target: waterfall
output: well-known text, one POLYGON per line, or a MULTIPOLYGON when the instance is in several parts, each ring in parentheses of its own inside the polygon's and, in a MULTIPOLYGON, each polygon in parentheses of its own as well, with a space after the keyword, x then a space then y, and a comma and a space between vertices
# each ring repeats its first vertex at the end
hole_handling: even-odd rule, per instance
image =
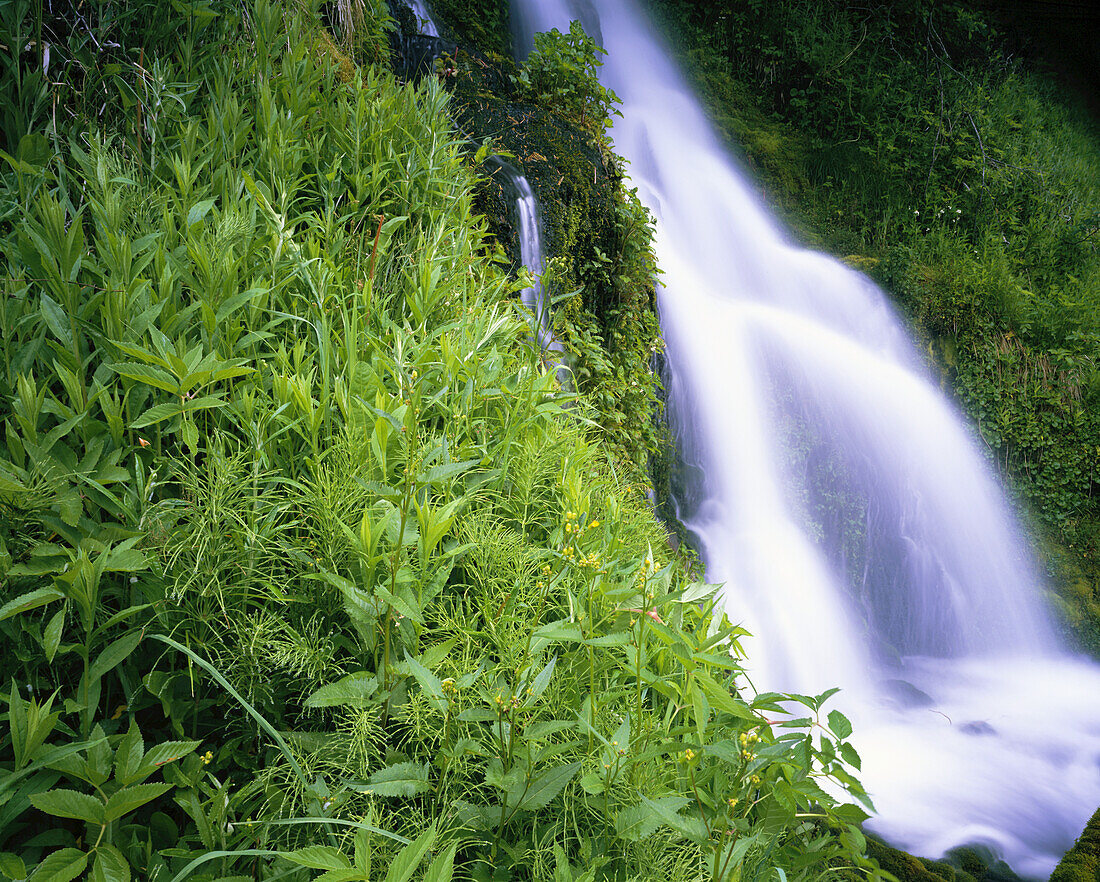
POLYGON ((530 271, 535 281, 521 292, 522 303, 532 312, 532 328, 542 350, 560 352, 560 343, 553 338, 550 327, 549 305, 540 278, 545 267, 542 243, 542 231, 537 200, 527 179, 513 166, 498 156, 491 156, 488 161, 496 167, 508 182, 516 196, 515 207, 521 264, 530 271))
POLYGON ((425 0, 406 0, 406 4, 413 14, 420 28, 420 33, 426 36, 434 37, 438 38, 440 36, 438 27, 431 15, 430 8, 425 0))
POLYGON ((807 693, 841 685, 836 702, 855 722, 854 740, 863 757, 863 780, 879 811, 867 826, 901 848, 933 858, 966 843, 986 846, 1023 876, 1045 879, 1100 801, 1100 669, 1062 649, 1042 603, 1043 587, 1021 532, 969 429, 927 376, 919 355, 885 296, 864 276, 792 242, 753 194, 654 32, 630 0, 512 0, 517 48, 525 55, 537 30, 566 29, 573 18, 608 51, 600 78, 623 99, 612 135, 642 199, 654 213, 662 281, 658 305, 669 358, 669 408, 682 456, 699 478, 679 493, 678 509, 701 549, 710 581, 723 582, 727 614, 756 635, 746 643, 751 676, 759 688, 807 693))

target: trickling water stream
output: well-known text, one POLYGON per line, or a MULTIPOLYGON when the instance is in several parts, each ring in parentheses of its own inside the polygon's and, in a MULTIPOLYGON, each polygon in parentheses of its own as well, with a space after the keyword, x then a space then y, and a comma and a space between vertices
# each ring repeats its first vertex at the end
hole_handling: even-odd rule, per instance
MULTIPOLYGON (((497 156, 491 156, 488 161, 497 168, 515 194, 516 219, 521 263, 533 276, 534 284, 521 292, 522 303, 531 311, 533 331, 542 350, 560 352, 561 347, 551 334, 549 308, 540 279, 545 266, 539 206, 528 180, 514 166, 497 156)), ((417 19, 422 35, 439 38, 439 31, 426 0, 404 0, 417 19)))
POLYGON ((724 582, 728 614, 758 636, 747 643, 753 681, 761 688, 808 693, 842 685, 836 704, 853 718, 866 784, 880 812, 869 826, 902 848, 934 858, 961 844, 985 844, 1024 876, 1045 878, 1100 802, 1100 669, 1063 651, 1041 603, 1043 588, 1014 518, 964 424, 925 374, 914 347, 883 294, 863 276, 791 242, 755 198, 655 35, 630 0, 513 0, 517 45, 525 55, 536 32, 579 21, 608 52, 601 78, 623 101, 612 136, 657 224, 657 252, 664 273, 659 305, 671 371, 669 405, 683 456, 701 478, 678 499, 681 515, 702 548, 710 580, 724 582))
POLYGON ((438 38, 440 36, 438 28, 432 16, 426 0, 406 0, 406 4, 412 12, 418 23, 420 29, 420 33, 426 36, 434 37, 438 38))
POLYGON ((516 169, 500 157, 492 156, 489 160, 505 178, 516 195, 516 215, 521 264, 531 272, 535 283, 521 292, 522 303, 532 312, 534 332, 542 350, 560 352, 560 344, 554 339, 550 329, 549 305, 546 300, 540 278, 545 266, 542 242, 542 232, 538 202, 527 179, 516 169))

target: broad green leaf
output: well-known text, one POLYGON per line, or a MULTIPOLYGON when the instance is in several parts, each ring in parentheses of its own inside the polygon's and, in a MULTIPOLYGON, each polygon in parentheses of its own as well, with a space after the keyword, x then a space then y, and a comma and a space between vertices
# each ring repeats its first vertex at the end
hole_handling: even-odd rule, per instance
POLYGON ((87 854, 75 848, 65 848, 51 853, 40 863, 30 877, 28 882, 70 882, 83 872, 87 864, 88 858, 87 854))
POLYGON ((540 697, 547 687, 550 681, 557 662, 557 658, 555 655, 544 668, 539 673, 529 688, 531 693, 524 698, 526 702, 535 702, 540 697))
POLYGON ((661 803, 643 796, 642 805, 649 807, 654 813, 660 817, 661 822, 687 838, 697 842, 705 842, 709 837, 706 828, 701 819, 682 816, 675 810, 661 803))
POLYGON ((839 745, 841 755, 847 763, 857 770, 861 770, 861 759, 855 748, 849 742, 844 742, 839 745))
POLYGON ((346 675, 340 680, 322 687, 310 695, 305 702, 306 707, 314 708, 347 706, 358 707, 367 707, 370 698, 378 689, 377 677, 364 671, 346 675))
POLYGON ((211 209, 217 200, 212 198, 199 201, 190 207, 187 217, 187 225, 188 229, 203 220, 206 215, 211 209))
POLYGON ((27 874, 24 862, 20 857, 9 852, 0 852, 0 873, 6 878, 10 880, 21 880, 25 878, 27 874))
POLYGON ((718 683, 703 671, 696 669, 694 676, 696 681, 706 696, 707 700, 711 707, 718 711, 730 714, 746 721, 759 722, 759 717, 753 713, 747 705, 733 697, 725 686, 718 683))
POLYGON ((406 762, 393 765, 379 771, 371 776, 368 785, 356 785, 355 789, 381 796, 398 797, 408 797, 431 789, 428 779, 428 769, 426 765, 413 762, 406 762))
POLYGON ((56 588, 40 588, 33 591, 26 593, 7 602, 0 609, 0 621, 37 608, 58 599, 62 599, 66 596, 56 588))
POLYGON ((64 607, 53 615, 43 631, 42 644, 48 662, 52 663, 60 644, 64 624, 67 611, 64 607))
POLYGON ((480 463, 481 459, 472 459, 467 461, 447 463, 435 466, 418 475, 417 481, 421 484, 433 484, 461 474, 476 466, 480 463))
POLYGON ((89 882, 131 882, 131 870, 130 865, 117 848, 110 844, 97 846, 95 850, 96 855, 91 876, 89 882))
MULTIPOLYGON (((664 816, 650 805, 644 803, 619 812, 615 819, 615 828, 618 835, 626 840, 636 842, 649 836, 666 823, 664 816)), ((675 815, 691 801, 687 798, 680 796, 667 796, 650 801, 675 815)))
POLYGON ((144 428, 167 419, 178 416, 183 411, 179 402, 174 403, 167 403, 155 405, 144 412, 136 421, 131 424, 131 428, 136 429, 144 428))
POLYGON ((144 756, 144 742, 136 722, 132 720, 128 730, 116 747, 114 760, 116 781, 124 785, 131 783, 131 778, 135 775, 141 764, 144 756))
POLYGON ((441 681, 417 659, 405 651, 405 663, 419 684, 423 693, 430 698, 434 706, 441 711, 446 709, 447 702, 443 693, 441 681))
MULTIPOLYGON (((168 764, 182 759, 199 747, 200 741, 171 741, 154 744, 145 754, 139 769, 134 771, 138 781, 143 779, 157 769, 168 764)), ((133 781, 121 781, 125 784, 136 783, 133 781)))
POLYGON ((34 807, 50 815, 84 821, 88 823, 100 825, 105 823, 105 804, 97 798, 68 789, 57 789, 34 795, 29 798, 34 807))
POLYGON ((430 848, 436 836, 436 830, 433 824, 399 853, 391 864, 383 882, 408 882, 423 858, 430 848))
POLYGON ((840 739, 844 739, 850 736, 852 732, 852 727, 850 722, 845 715, 838 710, 834 709, 828 713, 828 720, 831 731, 840 739))
POLYGON ((108 799, 105 810, 107 822, 117 820, 172 789, 174 785, 166 783, 145 783, 125 787, 115 793, 108 799))
POLYGON ((285 854, 285 858, 301 866, 323 870, 339 870, 350 869, 352 865, 348 858, 338 849, 331 846, 314 845, 301 848, 285 854))

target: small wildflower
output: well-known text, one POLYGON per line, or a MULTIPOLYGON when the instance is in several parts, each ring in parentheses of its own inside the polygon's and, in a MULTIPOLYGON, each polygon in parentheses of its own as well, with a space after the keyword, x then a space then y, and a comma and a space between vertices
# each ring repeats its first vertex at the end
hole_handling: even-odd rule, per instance
POLYGON ((209 765, 213 759, 213 752, 208 750, 203 756, 202 754, 201 760, 204 765, 209 765))

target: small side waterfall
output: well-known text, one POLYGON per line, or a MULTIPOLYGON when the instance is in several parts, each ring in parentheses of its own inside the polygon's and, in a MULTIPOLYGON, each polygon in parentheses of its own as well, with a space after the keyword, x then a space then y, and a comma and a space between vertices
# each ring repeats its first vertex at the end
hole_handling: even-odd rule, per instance
POLYGON ((515 209, 521 262, 530 272, 535 279, 534 284, 521 292, 522 302, 533 314, 533 330, 543 351, 560 352, 561 347, 551 334, 549 307, 541 281, 541 275, 545 267, 542 239, 542 231, 537 200, 527 179, 513 166, 501 158, 494 155, 489 160, 504 177, 516 194, 515 209))
MULTIPOLYGON (((515 194, 516 219, 521 263, 534 277, 534 284, 521 292, 522 303, 533 313, 532 330, 543 351, 561 352, 561 346, 553 337, 550 328, 549 306, 541 284, 541 276, 545 266, 542 242, 542 231, 537 200, 527 179, 513 166, 500 157, 492 156, 488 161, 497 168, 515 194)), ((426 0, 403 0, 416 18, 423 36, 439 38, 439 30, 426 0)))
POLYGON ((757 636, 747 642, 751 676, 760 688, 807 693, 841 685, 836 704, 852 717, 866 785, 880 812, 868 825, 899 847, 933 858, 963 844, 984 844, 1025 877, 1045 878, 1100 802, 1100 668, 1061 649, 1042 603, 1043 587, 1015 519, 964 423, 926 375, 918 354, 884 295, 862 275, 791 242, 758 201, 633 0, 512 0, 520 56, 531 48, 534 33, 578 21, 607 51, 601 78, 623 101, 612 133, 617 150, 630 161, 632 183, 657 220, 657 253, 664 276, 658 302, 670 366, 669 405, 683 456, 699 480, 676 502, 685 524, 699 542, 711 581, 724 582, 727 613, 757 636))
POLYGON ((421 35, 439 38, 440 34, 437 26, 431 15, 430 8, 425 0, 406 0, 406 4, 412 12, 419 26, 421 35))

